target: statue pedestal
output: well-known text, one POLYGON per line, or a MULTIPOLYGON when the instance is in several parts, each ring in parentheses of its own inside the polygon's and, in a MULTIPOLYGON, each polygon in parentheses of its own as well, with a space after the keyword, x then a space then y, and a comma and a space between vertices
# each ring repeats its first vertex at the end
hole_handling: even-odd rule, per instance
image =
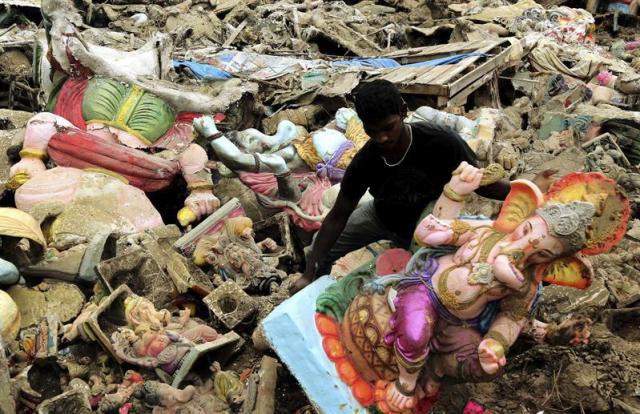
POLYGON ((317 330, 314 318, 316 298, 328 287, 336 282, 328 276, 323 276, 307 287, 277 307, 262 322, 266 338, 280 358, 286 365, 299 382, 314 407, 319 413, 330 414, 367 412, 354 398, 348 386, 340 379, 333 363, 328 359, 322 346, 322 338, 317 330))

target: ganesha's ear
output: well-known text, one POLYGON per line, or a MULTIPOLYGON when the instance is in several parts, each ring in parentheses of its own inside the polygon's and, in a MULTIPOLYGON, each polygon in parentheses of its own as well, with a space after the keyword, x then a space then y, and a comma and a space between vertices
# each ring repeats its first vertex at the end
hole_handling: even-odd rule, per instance
POLYGON ((516 180, 511 182, 511 189, 505 200, 498 217, 493 226, 500 232, 509 233, 516 229, 521 223, 535 213, 536 209, 542 205, 544 201, 544 197, 542 193, 536 185, 530 181, 526 180, 516 180))
POLYGON ((537 265, 535 269, 536 279, 550 283, 563 286, 568 286, 583 289, 587 288, 590 284, 594 273, 591 264, 587 259, 580 255, 576 254, 571 256, 557 259, 551 262, 537 265))

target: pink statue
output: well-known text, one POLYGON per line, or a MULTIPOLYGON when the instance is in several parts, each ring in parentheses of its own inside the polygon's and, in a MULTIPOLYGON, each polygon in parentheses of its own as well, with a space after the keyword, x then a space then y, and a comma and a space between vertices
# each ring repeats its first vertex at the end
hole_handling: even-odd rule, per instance
POLYGON ((149 329, 155 332, 172 331, 177 333, 185 337, 195 344, 213 341, 218 338, 218 334, 215 329, 203 324, 197 322, 190 318, 190 311, 187 309, 180 311, 179 318, 173 318, 168 310, 164 309, 157 311, 150 300, 137 295, 131 295, 124 300, 125 307, 124 311, 128 326, 137 331, 149 329))
POLYGON ((146 381, 144 385, 138 389, 135 395, 137 399, 141 400, 147 407, 153 407, 153 414, 169 414, 184 413, 201 414, 230 412, 230 406, 236 406, 243 401, 244 384, 233 371, 222 371, 219 362, 213 362, 209 369, 213 374, 213 378, 208 378, 202 386, 196 387, 189 385, 182 390, 156 381, 146 381))
POLYGON ((173 373, 182 359, 194 345, 215 341, 219 336, 215 329, 195 321, 190 318, 188 310, 182 311, 178 318, 173 318, 167 309, 158 311, 148 299, 134 294, 125 299, 124 312, 128 325, 113 333, 111 339, 115 353, 126 362, 147 368, 160 368, 169 374, 173 373))
POLYGON ((48 157, 58 166, 102 171, 121 178, 133 186, 149 193, 169 187, 179 172, 184 177, 190 194, 184 202, 185 208, 179 214, 179 221, 184 225, 210 214, 219 207, 219 201, 214 195, 206 151, 193 142, 192 120, 202 112, 211 113, 221 107, 220 102, 203 95, 168 86, 159 79, 168 72, 171 49, 169 37, 157 35, 139 51, 125 52, 89 44, 83 40, 79 30, 82 17, 69 0, 45 1, 42 9, 47 25, 49 43, 41 63, 42 68, 51 68, 51 76, 41 73, 43 88, 49 95, 48 111, 34 116, 27 125, 20 161, 11 168, 9 187, 16 188, 46 171, 44 162, 48 157), (145 81, 144 76, 155 77, 152 82, 145 81))
POLYGON ((211 342, 217 338, 217 334, 213 335, 214 329, 201 325, 179 334, 171 331, 155 331, 143 325, 134 330, 124 327, 113 333, 111 339, 116 355, 126 362, 145 368, 159 368, 171 375, 178 367, 182 359, 196 343, 211 342))
POLYGON ((422 412, 436 398, 443 377, 451 377, 460 381, 483 381, 497 374, 506 363, 506 354, 525 327, 546 337, 563 336, 574 344, 587 342, 589 323, 564 325, 560 331, 541 324, 531 327, 529 322, 540 294, 542 281, 580 288, 588 287, 593 271, 581 254, 591 255, 609 250, 623 237, 629 216, 629 201, 617 189, 615 182, 598 173, 573 173, 556 182, 544 196, 534 184, 525 180, 514 181, 497 221, 444 218, 457 215, 465 198, 479 186, 484 171, 463 163, 446 186, 433 211, 442 218, 430 215, 423 219, 416 229, 415 240, 424 247, 414 255, 403 273, 373 279, 363 287, 372 294, 344 296, 353 286, 355 276, 348 276, 322 294, 317 301, 318 315, 316 319, 327 353, 358 400, 365 406, 375 404, 385 413, 422 412), (352 299, 347 312, 336 310, 335 302, 352 299), (363 343, 362 332, 381 331, 381 336, 366 334, 363 343), (366 309, 378 309, 373 316, 366 309))
MULTIPOLYGON (((197 144, 189 143, 192 133, 189 123, 175 124, 169 132, 174 137, 168 140, 173 145, 154 156, 134 148, 151 148, 141 140, 134 144, 135 135, 112 126, 106 126, 98 122, 88 123, 85 130, 76 127, 62 117, 49 113, 40 113, 32 118, 27 125, 21 157, 21 161, 11 168, 10 173, 15 188, 47 170, 43 160, 49 156, 57 165, 87 170, 102 171, 121 178, 126 182, 144 191, 155 191, 168 187, 172 182, 177 173, 181 171, 191 193, 185 201, 185 205, 196 217, 201 218, 215 211, 219 206, 219 201, 212 193, 213 187, 209 169, 205 167, 208 158, 205 150, 197 144), (183 137, 178 141, 177 136, 183 137)), ((80 183, 78 178, 70 188, 78 187, 80 183)), ((47 194, 40 194, 41 199, 47 194)))

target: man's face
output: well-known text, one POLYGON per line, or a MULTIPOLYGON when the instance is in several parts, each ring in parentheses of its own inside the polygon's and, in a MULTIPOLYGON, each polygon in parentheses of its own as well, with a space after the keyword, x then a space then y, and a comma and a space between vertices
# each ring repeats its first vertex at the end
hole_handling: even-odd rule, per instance
POLYGON ((393 148, 399 141, 403 131, 403 122, 404 116, 400 115, 390 115, 380 120, 371 121, 363 123, 364 129, 375 145, 384 150, 393 148))

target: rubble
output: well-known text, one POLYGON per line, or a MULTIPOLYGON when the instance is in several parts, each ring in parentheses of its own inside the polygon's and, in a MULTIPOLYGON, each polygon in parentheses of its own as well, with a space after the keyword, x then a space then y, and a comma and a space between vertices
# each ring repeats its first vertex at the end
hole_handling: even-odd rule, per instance
MULTIPOLYGON (((305 255, 314 235, 336 201, 344 171, 369 138, 354 108, 354 93, 366 82, 384 78, 399 87, 409 108, 407 122, 430 122, 455 130, 468 144, 482 165, 501 164, 509 179, 530 179, 544 170, 558 170, 557 177, 575 171, 602 173, 623 187, 631 204, 631 220, 624 239, 613 251, 592 257, 594 276, 586 290, 546 285, 535 314, 542 323, 559 324, 580 316, 593 320, 590 342, 576 347, 553 347, 523 339, 510 349, 504 375, 489 383, 446 385, 432 412, 638 412, 640 405, 639 311, 640 291, 640 53, 638 1, 432 1, 408 0, 362 1, 282 0, 138 1, 0 0, 0 371, 0 413, 181 413, 236 412, 257 414, 330 412, 307 398, 298 380, 307 375, 306 352, 322 353, 324 344, 312 320, 294 321, 278 306, 290 296, 289 288, 304 269, 305 255), (286 341, 297 345, 299 365, 280 365, 274 357, 286 341), (269 314, 272 319, 295 326, 274 339, 262 323, 269 314), (194 120, 209 115, 213 126, 194 120)), ((401 273, 409 253, 381 240, 336 260, 330 275, 338 280, 357 270, 401 273)), ((468 199, 463 214, 495 217, 502 204, 475 195, 468 199)), ((345 398, 335 410, 355 412, 362 406, 345 398)))

